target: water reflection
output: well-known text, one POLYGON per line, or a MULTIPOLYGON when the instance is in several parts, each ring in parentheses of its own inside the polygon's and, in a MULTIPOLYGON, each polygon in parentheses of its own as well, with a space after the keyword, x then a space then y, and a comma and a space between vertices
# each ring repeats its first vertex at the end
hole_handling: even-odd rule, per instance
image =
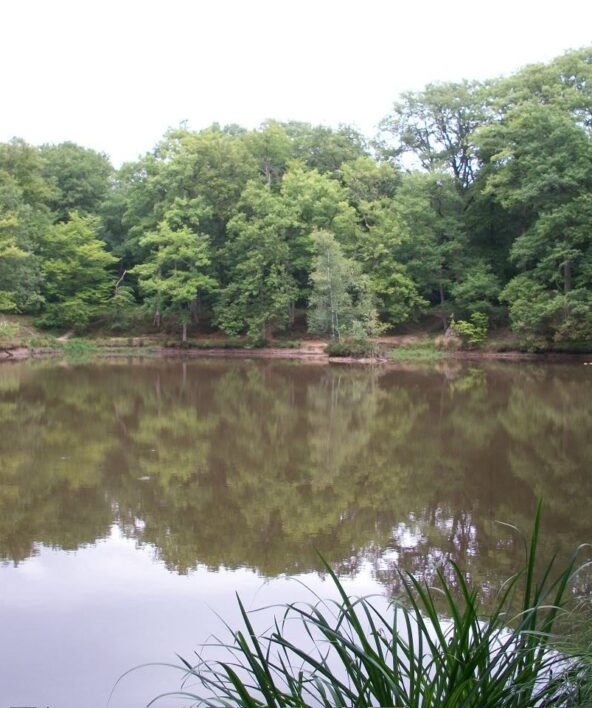
POLYGON ((441 560, 451 557, 487 588, 510 573, 522 544, 494 523, 498 519, 529 527, 537 495, 546 498, 545 536, 565 551, 591 537, 592 526, 587 505, 592 489, 592 385, 588 369, 572 366, 496 365, 476 368, 454 364, 430 371, 333 368, 276 362, 194 361, 132 365, 112 363, 69 366, 18 364, 0 367, 0 559, 17 564, 35 554, 38 543, 57 549, 75 549, 107 536, 114 522, 128 538, 150 546, 170 571, 183 574, 201 564, 213 569, 248 567, 268 577, 319 569, 316 547, 344 574, 352 574, 368 560, 377 580, 396 589, 399 567, 430 578, 441 560))

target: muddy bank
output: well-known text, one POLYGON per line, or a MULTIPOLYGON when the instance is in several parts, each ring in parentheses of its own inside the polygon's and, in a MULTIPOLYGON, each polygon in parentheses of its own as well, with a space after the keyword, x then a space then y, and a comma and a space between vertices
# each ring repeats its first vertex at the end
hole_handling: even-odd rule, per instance
POLYGON ((10 349, 0 349, 0 362, 5 361, 18 361, 22 360, 27 359, 31 356, 31 350, 27 348, 21 347, 20 348, 10 349))
POLYGON ((154 356, 166 358, 203 358, 208 357, 242 359, 256 358, 269 359, 292 359, 312 361, 330 361, 324 349, 314 348, 297 349, 277 348, 270 347, 259 349, 229 349, 225 348, 197 349, 155 348, 153 352, 154 356))

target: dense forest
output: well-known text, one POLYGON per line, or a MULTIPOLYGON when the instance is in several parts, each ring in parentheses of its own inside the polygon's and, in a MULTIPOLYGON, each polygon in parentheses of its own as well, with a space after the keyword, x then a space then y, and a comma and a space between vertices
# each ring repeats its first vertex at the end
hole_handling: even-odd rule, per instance
POLYGON ((522 340, 552 343, 592 340, 592 47, 568 53, 547 64, 528 66, 511 76, 487 81, 435 84, 400 96, 372 141, 346 125, 336 129, 297 122, 266 121, 258 130, 216 125, 195 133, 184 126, 168 131, 152 151, 116 171, 105 155, 69 142, 35 147, 18 138, 0 145, 0 312, 31 314, 41 326, 82 331, 96 326, 123 333, 138 325, 181 332, 184 338, 199 326, 261 340, 276 332, 304 326, 318 335, 360 338, 413 322, 446 330, 451 320, 486 323, 491 327, 510 327, 522 340))

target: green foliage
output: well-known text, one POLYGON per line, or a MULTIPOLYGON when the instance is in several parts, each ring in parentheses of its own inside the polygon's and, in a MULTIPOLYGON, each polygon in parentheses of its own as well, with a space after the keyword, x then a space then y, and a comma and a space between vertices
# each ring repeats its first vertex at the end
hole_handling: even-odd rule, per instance
MULTIPOLYGON (((115 287, 113 295, 108 304, 107 313, 107 317, 111 331, 127 331, 132 325, 133 319, 138 310, 134 290, 129 286, 118 282, 115 287)), ((125 273, 120 280, 125 276, 125 273)))
POLYGON ((296 284, 291 272, 289 233, 293 220, 291 210, 265 186, 252 182, 246 188, 239 205, 239 211, 228 224, 230 239, 224 251, 225 258, 230 264, 230 279, 223 291, 217 311, 217 322, 224 331, 233 336, 246 331, 250 340, 267 339, 271 329, 284 329, 289 322, 290 312, 296 297, 296 284))
MULTIPOLYGON (((592 48, 571 51, 547 64, 531 65, 504 79, 434 84, 398 97, 369 153, 367 141, 350 126, 329 127, 269 120, 254 130, 217 125, 195 132, 183 125, 168 131, 154 149, 116 172, 105 156, 70 142, 34 147, 17 138, 0 145, 0 312, 34 313, 49 326, 85 327, 97 322, 121 331, 142 325, 138 313, 150 310, 170 327, 200 322, 232 334, 247 333, 252 341, 269 337, 273 331, 300 326, 295 313, 310 305, 309 319, 316 331, 338 335, 335 328, 322 323, 314 232, 329 232, 352 268, 345 290, 354 301, 371 300, 382 323, 393 328, 417 319, 445 330, 452 315, 466 320, 480 312, 499 325, 511 324, 514 334, 525 341, 565 346, 592 338, 592 93, 592 48), (69 223, 71 212, 90 221, 96 242, 112 259, 105 269, 130 274, 122 288, 105 290, 92 273, 86 283, 57 272, 64 259, 63 236, 56 226, 69 223), (168 243, 167 265, 159 269, 156 240, 168 243)), ((360 334, 375 329, 372 318, 354 317, 360 334)))
POLYGON ((238 598, 244 629, 231 630, 227 642, 212 645, 224 651, 225 657, 209 659, 203 653, 195 665, 185 660, 178 668, 184 675, 181 695, 209 704, 301 706, 317 705, 396 706, 511 706, 525 708, 535 705, 571 706, 584 682, 577 667, 549 647, 557 615, 568 600, 572 576, 577 566, 577 553, 557 572, 553 560, 540 574, 535 571, 539 541, 540 509, 539 504, 522 571, 509 579, 499 590, 497 601, 485 620, 481 615, 481 589, 471 587, 458 566, 452 562, 452 581, 439 569, 435 589, 412 575, 401 574, 402 597, 383 610, 370 598, 350 598, 329 563, 322 561, 339 599, 287 605, 265 634, 257 634, 250 615, 238 598), (297 622, 306 640, 294 641, 289 628, 297 622), (447 618, 442 617, 437 599, 441 594, 445 602, 447 618), (196 694, 195 683, 203 690, 196 694))
POLYGON ((326 346, 325 351, 330 357, 345 358, 374 358, 382 355, 382 348, 375 343, 367 339, 362 339, 347 338, 340 340, 333 340, 326 346))
POLYGON ((394 221, 401 236, 400 243, 394 251, 395 259, 404 266, 405 272, 415 285, 417 292, 410 304, 417 310, 431 305, 431 312, 441 319, 443 328, 454 305, 450 300, 452 286, 463 277, 467 269, 466 256, 466 240, 461 219, 462 201, 452 179, 444 173, 427 174, 415 173, 405 177, 393 201, 394 221))
POLYGON ((365 155, 367 151, 366 141, 362 135, 350 126, 342 125, 335 130, 323 125, 312 126, 306 123, 292 121, 284 124, 283 127, 293 144, 293 157, 305 164, 308 169, 315 170, 322 174, 326 173, 336 175, 343 165, 365 155))
POLYGON ((498 278, 492 271, 490 266, 484 263, 476 263, 466 274, 463 278, 453 285, 451 291, 456 307, 462 314, 471 315, 477 313, 481 313, 491 317, 499 314, 499 308, 497 304, 500 294, 500 284, 498 278))
POLYGON ((99 315, 109 299, 112 276, 108 270, 115 264, 115 258, 105 250, 105 245, 96 236, 98 225, 97 219, 93 217, 84 217, 72 212, 68 222, 55 224, 44 236, 40 246, 46 303, 45 311, 38 321, 42 326, 53 327, 69 327, 79 330, 85 329, 93 319, 99 315))
POLYGON ((65 356, 68 358, 77 360, 90 358, 95 355, 97 350, 95 345, 92 341, 82 338, 70 338, 63 345, 62 350, 65 356))
POLYGON ((432 341, 426 341, 428 342, 409 345, 403 345, 395 348, 391 354, 392 359, 399 362, 434 362, 442 359, 443 354, 432 341))
POLYGON ((327 231, 318 231, 313 235, 317 251, 311 275, 312 289, 309 302, 308 327, 310 332, 329 336, 335 340, 348 336, 358 339, 379 332, 379 325, 369 280, 361 274, 356 264, 344 256, 340 247, 333 234, 327 231))
POLYGON ((381 127, 384 133, 394 140, 393 146, 383 144, 383 151, 388 155, 398 156, 407 152, 413 153, 426 171, 432 172, 447 169, 461 189, 466 190, 474 179, 478 165, 473 139, 474 131, 486 121, 487 112, 485 87, 477 82, 464 81, 460 83, 428 84, 424 90, 416 93, 407 92, 396 102, 392 113, 383 120, 381 127))
POLYGON ((140 246, 149 252, 145 262, 136 266, 131 272, 138 276, 140 290, 148 299, 155 313, 155 319, 159 325, 162 313, 171 313, 180 320, 183 326, 183 340, 187 339, 186 334, 187 325, 191 318, 191 307, 197 305, 198 298, 217 289, 217 282, 208 272, 211 261, 210 254, 210 241, 207 236, 193 231, 188 227, 174 225, 174 215, 168 212, 164 221, 160 222, 156 231, 146 234, 140 241, 140 246))
POLYGON ((81 214, 90 215, 97 214, 109 191, 111 177, 114 171, 107 157, 90 149, 84 148, 71 142, 67 142, 57 145, 44 145, 39 152, 43 165, 43 177, 52 188, 52 196, 47 203, 60 221, 66 221, 70 213, 75 211, 81 214))
POLYGON ((450 323, 450 329, 471 347, 477 347, 486 341, 489 324, 487 315, 481 312, 474 312, 471 316, 469 321, 462 320, 458 321, 452 319, 450 323))

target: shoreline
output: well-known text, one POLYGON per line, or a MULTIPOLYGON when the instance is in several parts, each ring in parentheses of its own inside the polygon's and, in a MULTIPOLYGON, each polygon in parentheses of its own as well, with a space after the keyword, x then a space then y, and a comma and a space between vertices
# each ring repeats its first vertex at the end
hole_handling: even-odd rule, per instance
MULTIPOLYGON (((137 347, 98 347, 88 353, 89 358, 124 358, 133 357, 163 359, 191 359, 200 358, 294 360, 318 364, 389 366, 405 363, 427 364, 445 360, 569 363, 592 363, 592 354, 544 352, 540 353, 532 353, 516 351, 501 352, 483 351, 465 351, 443 352, 435 360, 427 361, 413 357, 397 359, 386 357, 359 358, 351 357, 332 357, 324 352, 324 342, 322 348, 318 346, 298 348, 271 347, 255 349, 231 349, 227 348, 189 349, 156 346, 147 348, 137 347)), ((0 350, 0 363, 20 362, 35 359, 65 358, 65 353, 61 349, 20 347, 10 350, 0 350)))

